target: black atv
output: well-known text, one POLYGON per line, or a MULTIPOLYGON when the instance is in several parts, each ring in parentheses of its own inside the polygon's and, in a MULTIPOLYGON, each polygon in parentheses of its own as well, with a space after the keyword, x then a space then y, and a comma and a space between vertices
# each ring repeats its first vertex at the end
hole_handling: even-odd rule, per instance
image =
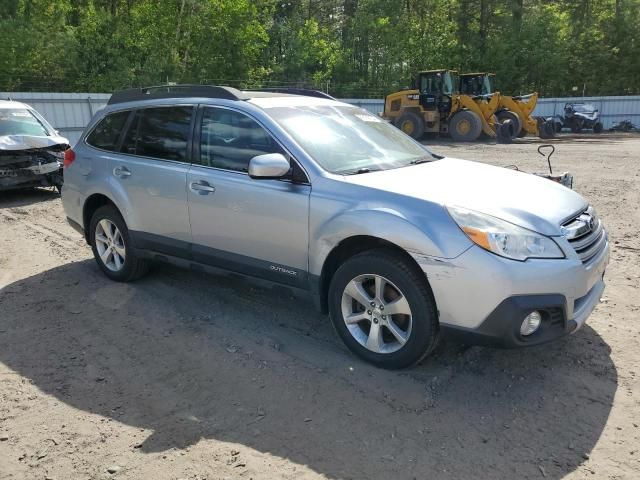
POLYGON ((600 119, 600 115, 599 111, 593 104, 583 103, 566 103, 564 109, 564 116, 556 116, 554 120, 556 129, 556 132, 560 132, 563 128, 568 128, 574 133, 578 133, 585 129, 592 129, 594 133, 601 133, 603 130, 603 125, 600 119))
POLYGON ((640 127, 634 125, 631 121, 627 120, 623 120, 613 125, 608 131, 627 132, 640 132, 640 127))

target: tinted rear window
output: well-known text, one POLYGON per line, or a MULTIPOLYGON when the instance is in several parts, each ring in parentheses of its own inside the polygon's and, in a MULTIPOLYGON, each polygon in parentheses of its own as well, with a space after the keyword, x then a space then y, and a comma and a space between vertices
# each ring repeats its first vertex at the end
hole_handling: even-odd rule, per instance
POLYGON ((165 107, 141 109, 137 111, 123 142, 121 151, 125 153, 168 160, 187 161, 187 146, 190 130, 191 119, 194 107, 188 106, 179 107, 165 107))
POLYGON ((123 111, 114 113, 108 115, 101 121, 97 125, 87 138, 87 143, 92 146, 105 150, 111 151, 115 151, 117 147, 119 138, 126 121, 130 113, 129 111, 123 111))

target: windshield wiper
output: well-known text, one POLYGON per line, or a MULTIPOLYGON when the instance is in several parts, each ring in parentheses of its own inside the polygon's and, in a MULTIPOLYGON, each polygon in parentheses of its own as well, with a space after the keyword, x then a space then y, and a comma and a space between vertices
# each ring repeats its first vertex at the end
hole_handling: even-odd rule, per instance
POLYGON ((409 162, 409 165, 416 165, 429 162, 431 161, 424 158, 418 158, 420 159, 416 159, 409 162))
POLYGON ((405 165, 416 165, 431 162, 435 160, 439 160, 444 158, 444 156, 438 155, 430 152, 428 156, 423 156, 418 158, 411 161, 407 164, 405 165))
POLYGON ((356 170, 343 172, 343 175, 352 175, 368 173, 382 170, 379 168, 373 168, 363 167, 356 170))

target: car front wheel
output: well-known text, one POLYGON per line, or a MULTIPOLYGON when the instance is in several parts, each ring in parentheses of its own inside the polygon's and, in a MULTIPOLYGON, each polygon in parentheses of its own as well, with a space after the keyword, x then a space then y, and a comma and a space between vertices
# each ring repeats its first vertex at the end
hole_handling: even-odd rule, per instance
POLYGON ((434 299, 423 273, 408 259, 392 250, 378 249, 359 254, 344 262, 337 270, 331 282, 329 292, 329 307, 331 320, 337 332, 350 350, 365 360, 383 368, 404 368, 417 363, 436 347, 439 336, 438 322, 434 299))

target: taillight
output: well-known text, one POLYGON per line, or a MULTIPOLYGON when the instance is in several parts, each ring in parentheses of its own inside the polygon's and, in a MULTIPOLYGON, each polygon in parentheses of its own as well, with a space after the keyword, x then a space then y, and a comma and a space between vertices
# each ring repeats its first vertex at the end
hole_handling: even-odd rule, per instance
POLYGON ((76 157, 75 152, 70 148, 64 151, 64 157, 63 166, 66 168, 70 166, 72 164, 76 157))

